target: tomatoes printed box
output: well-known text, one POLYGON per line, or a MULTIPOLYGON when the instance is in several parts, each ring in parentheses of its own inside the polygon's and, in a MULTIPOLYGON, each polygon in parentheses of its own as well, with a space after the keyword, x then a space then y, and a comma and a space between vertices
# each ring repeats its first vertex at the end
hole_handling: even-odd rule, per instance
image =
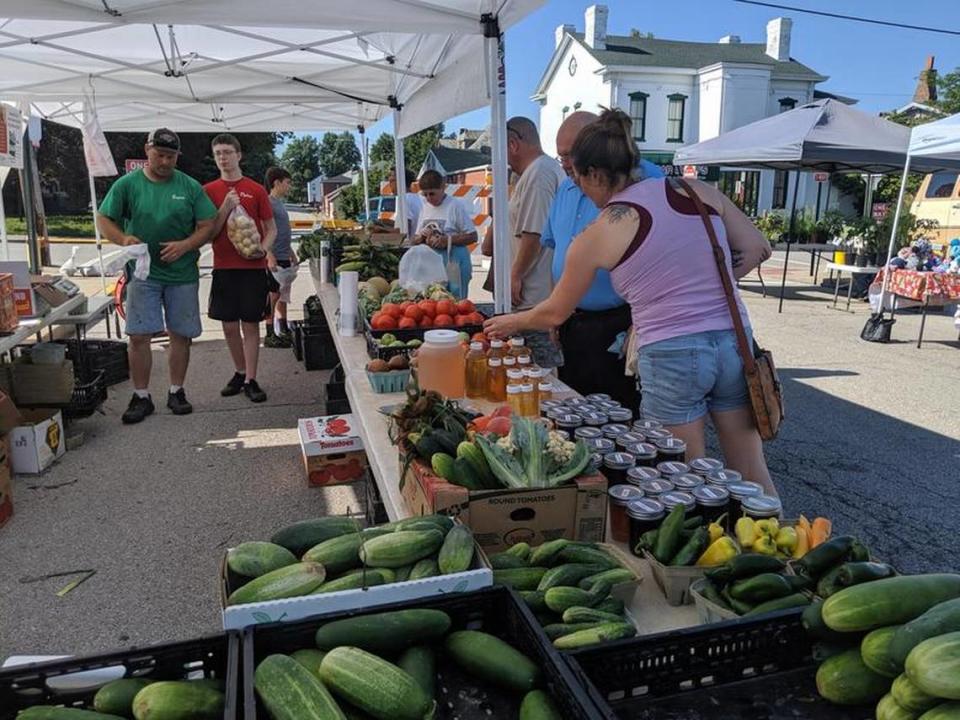
POLYGON ((322 486, 354 482, 362 478, 367 468, 367 461, 362 439, 357 432, 357 419, 351 414, 299 419, 298 428, 306 474, 309 485, 322 486))

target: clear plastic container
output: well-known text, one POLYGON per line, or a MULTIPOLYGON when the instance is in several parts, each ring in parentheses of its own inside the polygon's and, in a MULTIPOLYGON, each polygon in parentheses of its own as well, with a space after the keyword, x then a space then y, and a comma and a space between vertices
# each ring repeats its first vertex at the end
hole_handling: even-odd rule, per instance
POLYGON ((522 410, 521 415, 528 417, 536 417, 539 415, 537 399, 534 385, 530 383, 524 383, 520 385, 521 391, 521 404, 522 410))
POLYGON ((487 352, 487 358, 494 357, 502 358, 507 352, 504 340, 494 339, 490 341, 490 346, 487 352))
POLYGON ((502 360, 505 371, 508 371, 512 369, 517 369, 517 365, 516 358, 508 354, 503 356, 502 360))
POLYGON ((518 336, 510 338, 508 354, 517 358, 524 355, 530 357, 532 354, 531 350, 525 346, 525 339, 521 336, 518 336))
POLYGON ((506 371, 507 383, 508 386, 513 385, 523 385, 523 372, 516 368, 511 368, 506 371))
POLYGON ((544 407, 544 403, 553 402, 552 397, 554 391, 554 387, 552 383, 548 381, 544 381, 542 377, 538 384, 538 400, 542 409, 544 407))
POLYGON ((518 384, 508 384, 506 387, 506 399, 511 410, 516 416, 524 416, 524 406, 522 385, 518 384))
POLYGON ((466 358, 466 393, 468 398, 485 398, 487 393, 487 359, 481 342, 472 342, 466 358))
POLYGON ((487 378, 487 398, 490 402, 501 403, 506 400, 506 375, 502 364, 502 360, 499 356, 488 357, 487 378))
POLYGON ((459 335, 456 331, 443 329, 425 331, 424 342, 418 352, 418 376, 420 388, 424 390, 432 390, 449 399, 463 399, 465 394, 466 358, 460 343, 459 335))

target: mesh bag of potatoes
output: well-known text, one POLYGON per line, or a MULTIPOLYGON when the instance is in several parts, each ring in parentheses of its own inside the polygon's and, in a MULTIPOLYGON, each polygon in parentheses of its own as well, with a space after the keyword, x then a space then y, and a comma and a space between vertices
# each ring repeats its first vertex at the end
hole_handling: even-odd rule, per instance
POLYGON ((240 204, 229 215, 226 224, 227 236, 239 254, 246 259, 257 259, 265 256, 261 244, 261 237, 255 222, 240 204))

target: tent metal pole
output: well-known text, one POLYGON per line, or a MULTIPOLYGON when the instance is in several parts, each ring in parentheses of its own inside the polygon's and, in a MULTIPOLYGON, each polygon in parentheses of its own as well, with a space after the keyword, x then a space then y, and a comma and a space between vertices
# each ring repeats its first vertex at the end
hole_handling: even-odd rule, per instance
POLYGON ((102 240, 97 220, 97 200, 94 176, 88 172, 91 202, 91 207, 99 265, 99 273, 101 280, 102 290, 105 296, 107 293, 103 259, 102 240))
POLYGON ((821 200, 823 184, 822 182, 817 182, 817 191, 815 213, 815 221, 819 221, 820 217, 821 204, 821 200))
POLYGON ((495 314, 511 312, 511 290, 510 271, 512 256, 508 227, 509 221, 507 186, 506 122, 505 91, 504 44, 496 17, 485 16, 484 28, 485 66, 491 113, 491 135, 493 178, 494 288, 495 314))
POLYGON ((0 168, 0 249, 2 252, 4 260, 10 260, 9 253, 8 237, 6 227, 6 220, 4 203, 3 198, 3 186, 9 172, 8 168, 0 168))
POLYGON ((21 187, 24 205, 24 212, 26 223, 26 233, 27 255, 30 272, 36 274, 40 274, 42 267, 36 221, 36 207, 33 175, 35 166, 33 160, 35 152, 32 146, 29 134, 29 127, 24 132, 23 155, 23 172, 21 178, 21 187))
POLYGON ((892 258, 898 228, 900 219, 906 184, 908 177, 912 158, 908 152, 899 190, 896 208, 889 241, 887 258, 884 268, 884 275, 881 296, 881 311, 885 304, 885 295, 887 291, 890 273, 886 271, 892 258))
POLYGON ((791 246, 793 242, 796 220, 796 210, 800 171, 799 169, 794 172, 794 188, 788 235, 787 246, 782 277, 778 310, 778 313, 782 313, 783 303, 784 305, 785 286, 789 262, 790 252, 791 246))
POLYGON ((829 212, 829 205, 831 194, 832 186, 832 182, 833 172, 828 175, 826 194, 824 206, 824 213, 829 212))
POLYGON ((358 128, 360 139, 362 167, 362 174, 363 192, 366 222, 370 222, 370 203, 368 181, 368 162, 366 142, 365 129, 363 125, 359 125, 358 128))
POLYGON ((407 218, 406 195, 407 189, 404 148, 403 143, 397 132, 400 119, 400 111, 396 109, 393 112, 393 118, 395 153, 396 200, 395 215, 395 225, 405 237, 409 238, 416 228, 411 229, 407 218))

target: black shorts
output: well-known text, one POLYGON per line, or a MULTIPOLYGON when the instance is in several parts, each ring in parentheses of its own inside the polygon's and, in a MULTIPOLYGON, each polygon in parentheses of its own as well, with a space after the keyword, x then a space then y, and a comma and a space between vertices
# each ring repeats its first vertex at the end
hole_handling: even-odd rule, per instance
POLYGON ((242 321, 247 322, 258 322, 267 317, 269 284, 270 273, 265 269, 214 269, 212 275, 212 285, 209 299, 208 316, 212 319, 228 322, 242 321))

